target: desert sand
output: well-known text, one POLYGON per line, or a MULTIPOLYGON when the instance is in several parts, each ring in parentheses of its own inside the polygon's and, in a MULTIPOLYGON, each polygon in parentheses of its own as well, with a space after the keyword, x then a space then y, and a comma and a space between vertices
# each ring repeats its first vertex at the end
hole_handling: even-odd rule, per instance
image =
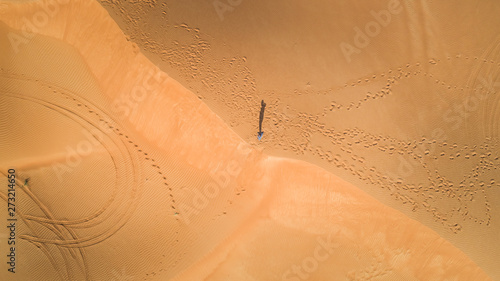
POLYGON ((494 2, 461 2, 452 7, 442 3, 383 1, 353 5, 349 2, 302 4, 298 1, 163 2, 149 1, 0 1, 0 86, 0 121, 1 223, 7 225, 8 169, 16 169, 16 273, 8 272, 9 233, 2 225, 0 280, 499 280, 499 205, 498 140, 499 98, 496 92, 499 66, 498 15, 500 6, 494 2), (267 102, 262 141, 256 140, 261 99, 267 102), (379 24, 369 36, 371 22, 379 24), (383 22, 376 19, 381 15, 391 15, 383 22), (368 39, 362 42, 358 29, 368 39))

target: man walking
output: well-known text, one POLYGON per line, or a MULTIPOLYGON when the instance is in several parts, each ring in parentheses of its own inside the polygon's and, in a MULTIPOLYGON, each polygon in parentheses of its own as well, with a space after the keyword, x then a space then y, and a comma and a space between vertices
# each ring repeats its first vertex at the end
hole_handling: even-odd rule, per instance
POLYGON ((260 141, 263 135, 262 126, 262 125, 266 103, 265 103, 263 99, 261 102, 261 107, 259 119, 259 127, 258 138, 260 141))

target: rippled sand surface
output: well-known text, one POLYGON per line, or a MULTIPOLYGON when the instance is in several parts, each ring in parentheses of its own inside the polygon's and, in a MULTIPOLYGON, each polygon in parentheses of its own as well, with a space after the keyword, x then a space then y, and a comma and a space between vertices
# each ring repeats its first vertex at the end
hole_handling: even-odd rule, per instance
POLYGON ((494 1, 459 1, 453 6, 432 2, 374 1, 369 4, 344 1, 307 3, 299 1, 140 1, 42 0, 21 2, 0 1, 0 183, 1 253, 0 280, 419 280, 500 280, 499 211, 500 207, 499 134, 500 43, 498 30, 500 6, 494 1), (8 169, 16 169, 15 273, 9 272, 8 215, 8 169), (266 102, 262 141, 256 140, 261 100, 266 102))

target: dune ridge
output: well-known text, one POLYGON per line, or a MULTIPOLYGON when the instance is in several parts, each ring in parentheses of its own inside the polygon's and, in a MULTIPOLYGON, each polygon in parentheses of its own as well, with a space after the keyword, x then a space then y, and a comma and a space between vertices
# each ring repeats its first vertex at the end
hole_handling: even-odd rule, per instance
MULTIPOLYGON (((222 280, 224 275, 238 280, 301 280, 297 277, 307 273, 309 280, 321 280, 322 276, 332 276, 346 280, 365 280, 381 276, 386 280, 399 280, 403 277, 418 280, 490 280, 488 276, 466 255, 429 228, 382 204, 346 181, 310 163, 267 155, 244 141, 220 118, 194 94, 159 69, 142 55, 134 43, 129 42, 105 10, 95 1, 78 0, 69 2, 57 1, 59 9, 44 26, 37 27, 36 36, 20 45, 18 54, 11 52, 2 63, 3 77, 13 74, 8 59, 19 60, 24 48, 39 41, 54 39, 76 50, 98 87, 74 92, 74 101, 62 97, 50 106, 62 112, 72 110, 80 113, 78 103, 86 103, 87 118, 104 119, 106 137, 100 144, 113 152, 121 172, 115 180, 129 192, 120 196, 131 198, 130 204, 118 205, 116 211, 108 216, 118 222, 96 243, 86 243, 93 240, 75 238, 78 234, 95 236, 84 229, 72 229, 56 219, 71 216, 71 209, 60 209, 60 214, 44 214, 54 231, 60 231, 59 239, 48 239, 43 231, 30 234, 28 227, 22 228, 24 238, 36 238, 33 244, 50 252, 54 246, 43 248, 44 243, 60 245, 70 244, 77 249, 92 247, 91 251, 80 258, 86 266, 73 276, 79 280, 96 280, 112 276, 111 269, 119 270, 125 263, 137 280, 222 280), (168 247, 159 245, 161 250, 172 251, 171 255, 180 257, 177 261, 164 259, 165 264, 154 263, 152 273, 130 265, 142 265, 152 256, 161 258, 161 253, 145 251, 126 256, 130 261, 106 259, 99 252, 110 251, 108 258, 120 254, 120 248, 135 242, 156 245, 163 235, 168 236, 175 232, 176 239, 185 241, 168 247), (302 260, 303 253, 316 237, 334 232, 335 246, 321 270, 293 275, 288 269, 302 260), (194 204, 187 183, 203 188, 214 181, 216 193, 203 208, 194 204), (125 226, 129 224, 144 227, 145 241, 135 241, 136 231, 125 226), (143 90, 145 97, 139 102, 115 103, 143 90), (285 247, 278 243, 279 239, 292 240, 294 236, 301 236, 304 242, 285 247), (276 247, 257 251, 252 245, 276 240, 276 247), (274 266, 269 267, 259 254, 275 255, 274 266), (160 217, 155 222, 163 221, 166 226, 142 223, 154 216, 160 217), (343 268, 337 268, 333 262, 342 259, 350 262, 343 268), (168 191, 151 191, 163 180, 168 191), (173 176, 187 175, 186 184, 173 176), (281 231, 268 234, 262 227, 281 231), (245 261, 245 267, 236 267, 239 261, 245 261), (141 146, 141 154, 134 150, 135 145, 141 146), (166 173, 160 166, 172 168, 166 173), (199 242, 207 231, 207 240, 199 242), (68 232, 76 241, 68 241, 68 232), (122 211, 124 216, 114 217, 122 211)), ((1 21, 20 36, 24 27, 23 17, 30 18, 49 0, 29 3, 7 3, 1 21)), ((14 88, 26 99, 45 99, 51 92, 23 93, 23 82, 11 78, 9 86, 2 89, 5 93, 14 88)), ((43 70, 31 70, 35 82, 43 83, 43 70)), ((56 84, 49 87, 63 93, 71 91, 56 84)), ((85 188, 86 182, 81 175, 72 179, 85 188)), ((67 265, 67 277, 79 269, 67 265)), ((26 265, 44 262, 27 260, 26 265)), ((40 264, 30 274, 43 269, 40 264)), ((54 257, 53 266, 62 261, 54 257)), ((3 28, 3 34, 11 32, 3 28)))

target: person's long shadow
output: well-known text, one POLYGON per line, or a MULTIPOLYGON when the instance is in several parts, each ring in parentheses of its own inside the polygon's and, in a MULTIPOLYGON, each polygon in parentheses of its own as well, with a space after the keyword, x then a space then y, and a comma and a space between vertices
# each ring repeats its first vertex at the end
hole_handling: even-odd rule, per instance
POLYGON ((262 99, 261 104, 261 108, 259 118, 259 126, 258 139, 260 140, 262 137, 263 133, 262 128, 262 124, 264 116, 264 113, 266 104, 262 99))

